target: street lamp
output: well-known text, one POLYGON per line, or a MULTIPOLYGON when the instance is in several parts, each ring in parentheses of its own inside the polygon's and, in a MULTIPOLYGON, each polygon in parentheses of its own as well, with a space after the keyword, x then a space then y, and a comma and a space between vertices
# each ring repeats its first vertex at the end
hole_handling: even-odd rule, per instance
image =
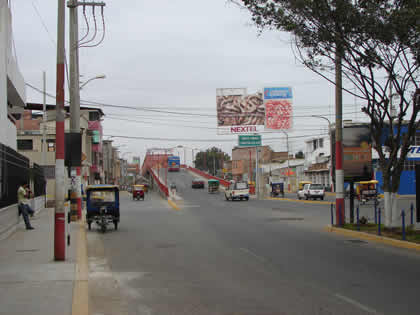
POLYGON ((290 171, 289 150, 289 146, 288 133, 286 131, 282 130, 279 131, 283 132, 286 136, 287 153, 287 170, 288 186, 288 190, 290 193, 290 171))
POLYGON ((105 79, 106 77, 103 73, 102 75, 98 75, 94 77, 89 79, 83 83, 83 84, 79 86, 79 88, 81 91, 83 87, 90 82, 97 79, 105 79))

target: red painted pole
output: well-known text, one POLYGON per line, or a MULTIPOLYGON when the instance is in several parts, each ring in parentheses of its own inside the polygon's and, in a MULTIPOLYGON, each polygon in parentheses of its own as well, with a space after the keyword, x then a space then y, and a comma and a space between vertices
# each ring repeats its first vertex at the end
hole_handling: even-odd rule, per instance
POLYGON ((345 222, 344 181, 343 158, 343 146, 342 139, 343 141, 342 116, 342 68, 341 63, 340 46, 336 50, 335 64, 336 80, 336 94, 335 92, 336 100, 336 124, 335 128, 336 130, 335 135, 336 145, 335 143, 336 157, 336 225, 342 226, 345 222))
POLYGON ((64 108, 65 94, 64 90, 65 76, 65 0, 58 0, 57 42, 56 96, 56 148, 55 185, 55 208, 54 241, 54 259, 60 261, 65 260, 66 245, 65 238, 65 227, 66 223, 65 212, 65 189, 66 185, 65 180, 67 178, 64 165, 65 153, 64 120, 65 115, 64 108))

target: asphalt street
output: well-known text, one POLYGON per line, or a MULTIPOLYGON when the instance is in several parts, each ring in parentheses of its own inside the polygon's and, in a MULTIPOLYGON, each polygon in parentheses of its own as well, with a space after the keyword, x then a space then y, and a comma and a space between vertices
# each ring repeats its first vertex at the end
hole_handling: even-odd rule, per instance
POLYGON ((121 208, 121 223, 118 231, 110 230, 102 235, 97 229, 87 232, 90 274, 89 278, 90 314, 212 314, 234 315, 315 314, 419 314, 418 292, 420 288, 420 254, 367 242, 363 242, 323 232, 322 228, 330 221, 329 204, 279 200, 225 201, 223 193, 209 194, 206 189, 191 189, 192 174, 184 171, 168 174, 168 182, 176 182, 178 193, 182 198, 181 210, 176 211, 155 193, 149 193, 144 201, 132 201, 127 194, 122 193, 121 208))

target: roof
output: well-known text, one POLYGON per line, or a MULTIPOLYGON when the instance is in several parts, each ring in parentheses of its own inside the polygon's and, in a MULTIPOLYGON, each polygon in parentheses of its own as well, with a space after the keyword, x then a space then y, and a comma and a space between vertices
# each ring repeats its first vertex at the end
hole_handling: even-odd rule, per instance
POLYGON ((86 190, 103 189, 118 189, 120 188, 116 185, 100 184, 96 184, 98 185, 91 185, 87 186, 86 190))
MULTIPOLYGON (((42 111, 43 109, 43 104, 37 103, 27 103, 25 107, 25 109, 32 110, 37 110, 42 111)), ((94 110, 99 111, 102 116, 104 116, 102 109, 98 108, 81 106, 80 109, 83 110, 94 110)), ((47 110, 51 110, 55 109, 56 105, 54 104, 46 104, 46 108, 47 110)), ((69 106, 65 106, 65 110, 68 112, 70 111, 70 107, 69 106)))

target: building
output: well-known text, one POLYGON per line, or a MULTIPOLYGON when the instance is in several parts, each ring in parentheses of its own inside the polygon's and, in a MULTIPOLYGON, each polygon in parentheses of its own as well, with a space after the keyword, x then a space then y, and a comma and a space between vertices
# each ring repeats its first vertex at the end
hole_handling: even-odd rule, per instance
POLYGON ((25 85, 24 79, 18 67, 17 61, 13 52, 12 37, 12 19, 11 12, 7 0, 0 0, 0 126, 1 130, 0 135, 0 143, 16 151, 16 133, 15 118, 19 116, 24 110, 26 100, 25 85))
MULTIPOLYGON (((416 179, 416 167, 417 169, 417 173, 420 169, 420 129, 416 129, 416 134, 411 144, 409 152, 403 166, 403 170, 400 177, 400 185, 398 191, 398 195, 416 195, 416 183, 418 186, 416 179)), ((379 183, 378 182, 377 188, 380 193, 384 193, 382 186, 383 182, 383 178, 382 173, 379 168, 378 161, 378 156, 377 152, 373 148, 372 156, 373 164, 373 168, 375 176, 379 183)), ((403 126, 401 131, 403 134, 407 132, 407 127, 403 126)), ((384 135, 383 139, 385 139, 388 132, 384 130, 384 135)))
POLYGON ((332 187, 332 178, 331 169, 332 165, 331 152, 331 142, 329 136, 324 137, 314 137, 309 139, 305 141, 305 150, 304 154, 305 158, 304 168, 305 180, 311 181, 312 183, 321 184, 327 187, 332 187))

